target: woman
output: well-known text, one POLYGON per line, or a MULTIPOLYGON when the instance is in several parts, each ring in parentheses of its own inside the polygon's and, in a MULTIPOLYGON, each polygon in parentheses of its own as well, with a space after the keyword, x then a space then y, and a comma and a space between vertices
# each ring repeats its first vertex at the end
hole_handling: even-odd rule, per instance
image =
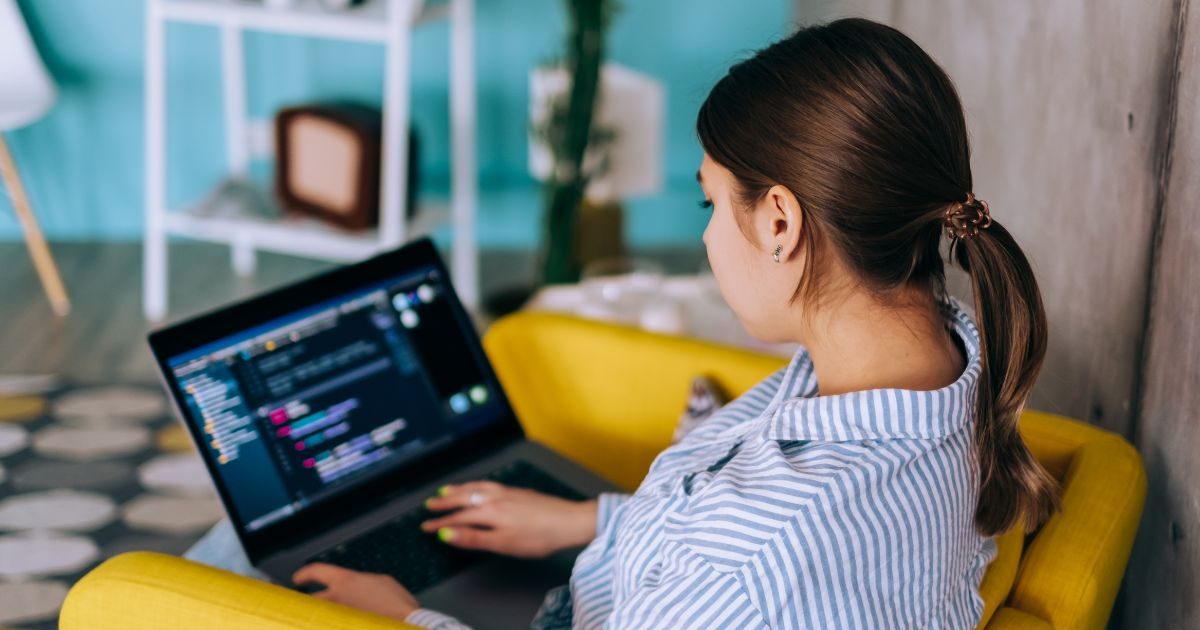
MULTIPOLYGON (((696 127, 705 154, 697 174, 711 218, 703 238, 720 291, 750 333, 763 340, 801 343, 793 360, 659 455, 638 491, 578 504, 482 481, 448 488, 428 505, 442 514, 422 526, 450 546, 537 557, 585 543, 568 585, 551 592, 534 625, 546 627, 975 627, 982 612, 979 583, 996 550, 992 537, 1018 525, 1034 527, 1056 508, 1057 488, 1020 440, 1016 424, 1042 362, 1047 334, 1040 296, 1026 256, 973 192, 967 135, 960 102, 948 77, 911 39, 886 26, 855 18, 803 29, 731 68, 700 108, 696 127), (977 323, 944 290, 943 235, 950 255, 971 277, 977 323)), ((296 572, 295 582, 318 581, 328 587, 316 595, 433 628, 458 628, 454 619, 425 609, 392 578, 313 563, 296 572)))

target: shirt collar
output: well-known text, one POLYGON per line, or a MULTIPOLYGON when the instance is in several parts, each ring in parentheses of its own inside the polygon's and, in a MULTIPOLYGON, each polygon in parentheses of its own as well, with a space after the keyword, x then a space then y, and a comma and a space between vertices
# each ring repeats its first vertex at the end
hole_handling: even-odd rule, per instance
POLYGON ((764 413, 766 436, 774 440, 852 441, 874 439, 938 439, 954 433, 968 425, 972 416, 977 381, 982 369, 977 328, 964 308, 956 299, 950 298, 944 303, 951 328, 961 340, 967 352, 967 367, 955 382, 939 390, 921 391, 897 389, 875 389, 828 396, 817 396, 818 386, 810 357, 804 348, 799 349, 786 370, 779 389, 764 413))

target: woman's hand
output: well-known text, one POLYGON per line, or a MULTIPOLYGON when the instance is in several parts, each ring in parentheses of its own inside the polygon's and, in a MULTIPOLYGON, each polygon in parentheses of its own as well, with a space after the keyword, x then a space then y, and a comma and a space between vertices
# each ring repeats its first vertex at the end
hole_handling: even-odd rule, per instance
POLYGON ((527 558, 545 557, 560 550, 585 545, 594 538, 598 506, 595 501, 571 501, 524 489, 505 486, 491 481, 477 481, 456 485, 442 486, 439 496, 426 500, 426 508, 436 512, 455 511, 421 523, 425 532, 436 532, 440 540, 456 547, 488 551, 511 556, 527 558))
POLYGON ((292 578, 293 583, 318 582, 326 586, 325 590, 312 593, 316 597, 403 621, 420 606, 415 597, 392 577, 382 574, 361 572, 325 563, 312 563, 296 571, 292 578))

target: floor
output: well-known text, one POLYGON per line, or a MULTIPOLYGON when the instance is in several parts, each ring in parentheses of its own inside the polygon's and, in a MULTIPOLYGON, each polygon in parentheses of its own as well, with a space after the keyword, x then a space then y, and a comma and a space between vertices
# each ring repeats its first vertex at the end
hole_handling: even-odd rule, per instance
MULTIPOLYGON (((92 383, 155 382, 156 377, 143 337, 151 327, 141 315, 141 243, 125 242, 117 243, 54 243, 53 250, 72 300, 72 314, 64 320, 55 317, 46 302, 22 243, 0 243, 0 374, 51 372, 71 381, 92 383)), ((170 311, 167 321, 194 314, 235 299, 309 275, 329 267, 330 263, 268 253, 260 254, 257 273, 251 278, 238 278, 231 272, 228 247, 201 243, 180 243, 170 246, 170 311)), ((534 276, 534 257, 528 252, 500 251, 481 254, 481 289, 484 296, 498 289, 528 283, 534 276)), ((660 248, 637 253, 661 263, 668 273, 695 273, 705 255, 700 248, 660 248)))
MULTIPOLYGON (((109 385, 83 386, 61 383, 16 395, 0 395, 0 626, 54 628, 58 610, 71 584, 103 560, 126 551, 146 550, 178 555, 224 515, 200 460, 178 422, 171 416, 158 386, 109 385)), ((14 384, 0 376, 6 389, 14 384)))
MULTIPOLYGON (((72 301, 72 314, 64 319, 56 318, 50 310, 22 245, 18 243, 0 244, 0 290, 4 295, 0 310, 0 373, 27 372, 53 372, 69 380, 91 382, 153 382, 155 377, 143 336, 151 328, 141 315, 140 245, 136 243, 58 243, 52 248, 72 301)), ((199 311, 252 292, 322 269, 325 263, 266 255, 260 257, 260 273, 251 279, 240 279, 231 274, 227 255, 219 247, 200 244, 180 244, 171 247, 170 319, 199 311)))

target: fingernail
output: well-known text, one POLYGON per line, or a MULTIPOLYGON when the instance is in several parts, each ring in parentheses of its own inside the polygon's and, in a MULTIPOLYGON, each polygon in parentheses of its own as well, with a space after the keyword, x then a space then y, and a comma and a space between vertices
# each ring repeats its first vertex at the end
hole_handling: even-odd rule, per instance
POLYGON ((441 486, 438 490, 439 497, 440 496, 445 496, 450 486, 448 485, 449 484, 441 486))
POLYGON ((440 541, 447 543, 454 539, 455 533, 453 529, 446 527, 444 527, 439 529, 437 534, 440 541))
POLYGON ((431 503, 433 500, 432 496, 431 498, 427 498, 424 502, 424 505, 426 509, 431 509, 431 503))

